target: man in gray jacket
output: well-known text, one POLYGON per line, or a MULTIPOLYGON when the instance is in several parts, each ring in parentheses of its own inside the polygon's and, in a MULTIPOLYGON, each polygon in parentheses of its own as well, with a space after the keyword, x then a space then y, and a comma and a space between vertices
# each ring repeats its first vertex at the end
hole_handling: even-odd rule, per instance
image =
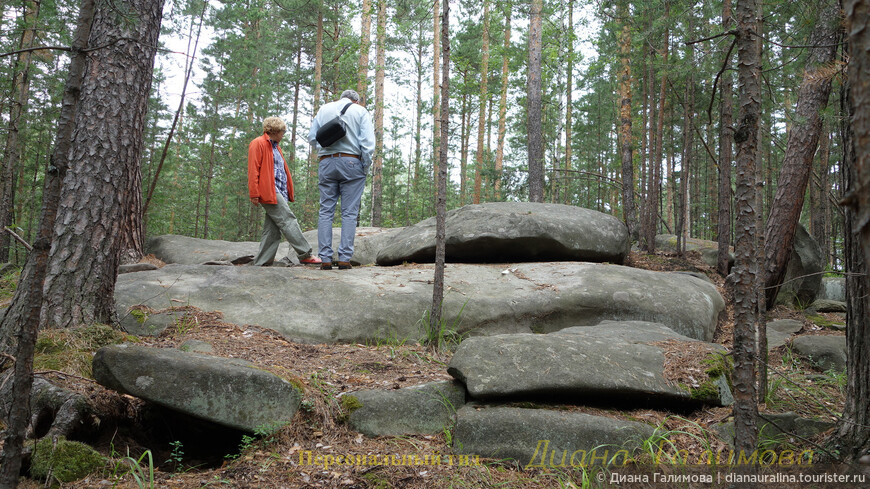
POLYGON ((354 248, 354 240, 361 199, 365 186, 367 171, 371 164, 375 146, 375 135, 371 116, 367 110, 359 104, 359 94, 353 90, 345 90, 339 100, 322 106, 313 120, 308 139, 310 144, 317 149, 319 160, 318 178, 320 193, 320 203, 318 227, 319 256, 322 261, 321 269, 331 270, 334 253, 332 246, 332 223, 337 202, 341 199, 341 237, 338 249, 338 269, 350 269, 354 248), (319 128, 341 114, 342 110, 346 110, 341 117, 346 126, 346 136, 326 147, 322 147, 317 143, 316 136, 319 128))

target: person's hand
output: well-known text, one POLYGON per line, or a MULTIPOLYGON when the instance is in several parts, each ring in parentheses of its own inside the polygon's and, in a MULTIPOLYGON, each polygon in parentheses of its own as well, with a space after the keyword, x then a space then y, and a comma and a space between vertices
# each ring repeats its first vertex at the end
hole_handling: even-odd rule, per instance
POLYGON ((250 199, 251 203, 255 206, 258 206, 260 202, 260 201, 259 197, 251 197, 250 199))

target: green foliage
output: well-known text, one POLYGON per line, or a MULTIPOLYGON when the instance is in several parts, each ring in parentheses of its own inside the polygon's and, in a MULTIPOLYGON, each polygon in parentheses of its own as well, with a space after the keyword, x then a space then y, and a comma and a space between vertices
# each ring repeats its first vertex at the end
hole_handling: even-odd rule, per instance
POLYGON ((817 326, 827 329, 841 329, 845 326, 844 322, 836 321, 828 319, 822 315, 816 314, 808 314, 806 317, 807 319, 817 326))
POLYGON ((439 325, 434 329, 432 328, 430 318, 431 311, 427 309, 423 313, 421 319, 417 322, 422 328, 424 332, 424 337, 423 342, 437 350, 444 348, 452 349, 459 345, 464 338, 464 335, 458 333, 458 327, 461 320, 461 316, 468 301, 467 299, 451 323, 443 314, 439 325))
POLYGON ((113 476, 114 482, 113 487, 116 487, 121 480, 128 476, 132 477, 136 485, 140 489, 155 489, 153 456, 150 450, 146 450, 138 459, 128 455, 115 464, 113 476))
POLYGON ((21 272, 20 268, 12 267, 0 276, 0 301, 11 300, 15 292, 21 272))
POLYGON ((62 483, 74 482, 104 467, 106 459, 89 446, 80 442, 69 441, 61 436, 55 444, 48 436, 36 442, 33 452, 31 466, 31 476, 50 482, 56 481, 62 483))
POLYGON ((354 395, 346 395, 341 397, 340 404, 341 410, 340 421, 346 421, 354 411, 363 407, 363 403, 354 395))

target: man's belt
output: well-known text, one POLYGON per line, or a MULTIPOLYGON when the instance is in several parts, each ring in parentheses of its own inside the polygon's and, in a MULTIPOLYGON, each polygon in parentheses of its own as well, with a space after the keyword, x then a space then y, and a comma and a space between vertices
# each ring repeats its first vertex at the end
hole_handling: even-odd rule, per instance
POLYGON ((334 153, 336 154, 324 155, 320 156, 319 160, 323 160, 327 158, 334 157, 349 157, 353 158, 360 159, 359 155, 343 153, 334 153))

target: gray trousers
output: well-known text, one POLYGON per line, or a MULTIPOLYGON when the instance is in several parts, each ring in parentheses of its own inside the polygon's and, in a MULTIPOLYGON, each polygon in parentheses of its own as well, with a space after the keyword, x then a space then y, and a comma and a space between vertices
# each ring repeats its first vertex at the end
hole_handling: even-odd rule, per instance
POLYGON ((332 223, 337 202, 341 199, 341 235, 338 250, 338 260, 350 262, 354 251, 354 241, 361 199, 365 186, 367 168, 363 167, 359 159, 348 157, 331 157, 320 161, 319 170, 320 208, 319 212, 318 231, 319 256, 323 262, 332 262, 334 254, 332 246, 332 223))
POLYGON ((288 204, 283 196, 277 194, 277 204, 261 204, 266 213, 263 232, 259 250, 252 265, 259 266, 269 265, 274 261, 282 235, 286 238, 291 247, 295 250, 299 259, 308 258, 312 252, 312 248, 303 235, 295 215, 290 209, 288 204))

